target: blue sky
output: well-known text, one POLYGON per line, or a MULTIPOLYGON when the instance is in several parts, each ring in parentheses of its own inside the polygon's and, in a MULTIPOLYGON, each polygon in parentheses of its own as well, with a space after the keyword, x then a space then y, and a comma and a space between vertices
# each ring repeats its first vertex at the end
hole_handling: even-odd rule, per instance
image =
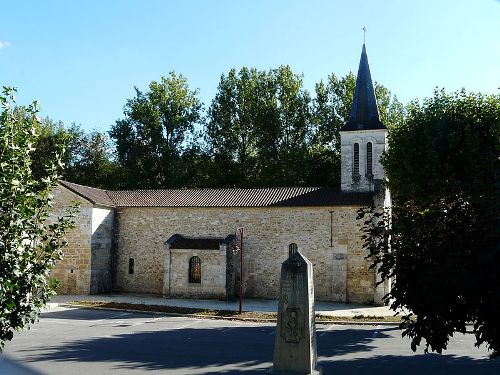
POLYGON ((126 100, 134 96, 134 85, 144 90, 150 82, 173 70, 187 77, 191 88, 198 88, 203 102, 208 106, 215 93, 220 76, 233 67, 238 69, 244 66, 267 69, 288 63, 296 73, 303 74, 305 87, 312 91, 315 83, 333 73, 341 77, 350 71, 356 72, 363 41, 362 26, 367 27, 366 44, 373 78, 387 87, 403 102, 431 96, 436 85, 452 92, 463 87, 468 91, 500 94, 500 0, 383 0, 320 1, 266 0, 239 1, 233 0, 198 0, 168 1, 96 0, 74 1, 63 0, 21 1, 0 0, 0 84, 18 87, 18 103, 26 104, 36 99, 41 103, 42 115, 69 124, 74 122, 86 129, 107 130, 120 117, 126 100))

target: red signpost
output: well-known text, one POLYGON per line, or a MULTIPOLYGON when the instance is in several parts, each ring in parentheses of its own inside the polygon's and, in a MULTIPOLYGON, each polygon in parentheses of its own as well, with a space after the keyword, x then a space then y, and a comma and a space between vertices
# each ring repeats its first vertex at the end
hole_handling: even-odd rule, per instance
POLYGON ((243 313, 242 312, 243 302, 243 260, 244 242, 243 244, 244 228, 242 227, 236 229, 236 234, 238 234, 239 232, 240 238, 240 246, 239 250, 240 254, 240 278, 239 307, 239 314, 243 313))

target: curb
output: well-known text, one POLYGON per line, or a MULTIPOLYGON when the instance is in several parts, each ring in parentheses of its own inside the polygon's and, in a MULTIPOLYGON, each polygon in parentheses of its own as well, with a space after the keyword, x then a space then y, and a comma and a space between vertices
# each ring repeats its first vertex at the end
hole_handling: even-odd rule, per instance
MULTIPOLYGON (((49 303, 48 307, 59 307, 78 308, 109 311, 119 311, 132 313, 147 314, 175 317, 183 317, 201 319, 223 320, 228 321, 236 321, 260 323, 276 323, 278 319, 252 318, 228 317, 215 315, 191 314, 173 313, 153 311, 128 309, 123 309, 107 307, 89 306, 84 306, 74 305, 70 303, 49 303)), ((363 321, 341 320, 316 320, 316 324, 327 325, 349 325, 372 326, 399 326, 399 323, 395 322, 375 321, 363 321)))

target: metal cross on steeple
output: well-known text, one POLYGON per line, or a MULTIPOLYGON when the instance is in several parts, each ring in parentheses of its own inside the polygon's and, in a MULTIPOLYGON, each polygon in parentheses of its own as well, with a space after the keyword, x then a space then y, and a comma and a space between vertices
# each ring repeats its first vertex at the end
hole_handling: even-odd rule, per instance
POLYGON ((364 43, 362 44, 365 44, 366 40, 366 32, 367 30, 365 26, 362 28, 362 29, 364 33, 364 43))
MULTIPOLYGON (((346 131, 368 130, 385 129, 385 126, 381 123, 376 100, 375 92, 370 72, 365 44, 363 44, 362 50, 356 82, 356 86, 354 92, 353 102, 349 119, 341 130, 346 131)), ((366 27, 362 27, 365 34, 366 34, 366 27)))

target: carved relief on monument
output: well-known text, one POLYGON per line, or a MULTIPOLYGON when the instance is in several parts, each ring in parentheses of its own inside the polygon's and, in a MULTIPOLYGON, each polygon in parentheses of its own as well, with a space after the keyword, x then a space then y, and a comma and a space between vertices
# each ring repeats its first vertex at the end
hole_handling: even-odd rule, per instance
POLYGON ((304 328, 305 324, 304 319, 304 314, 300 308, 288 308, 282 313, 281 320, 281 336, 286 342, 293 343, 297 343, 304 338, 304 328))

